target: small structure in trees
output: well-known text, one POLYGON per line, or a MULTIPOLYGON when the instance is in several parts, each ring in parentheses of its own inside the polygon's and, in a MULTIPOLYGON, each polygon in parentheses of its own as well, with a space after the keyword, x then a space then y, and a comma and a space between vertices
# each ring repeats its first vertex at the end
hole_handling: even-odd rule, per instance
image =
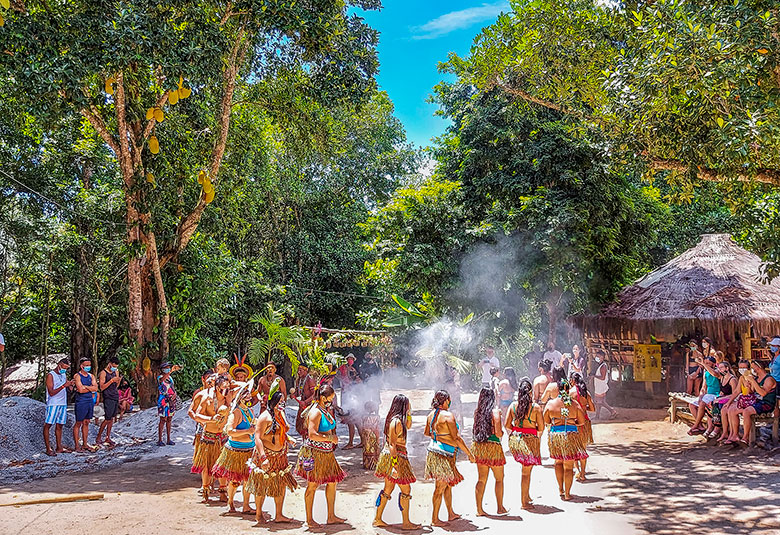
POLYGON ((695 246, 621 291, 615 301, 603 307, 598 314, 575 317, 574 321, 582 330, 590 356, 598 349, 605 350, 612 370, 614 379, 644 381, 649 392, 653 382, 665 382, 667 389, 678 387, 684 364, 684 354, 677 343, 691 338, 710 337, 718 350, 722 351, 730 358, 769 358, 761 339, 780 333, 780 278, 767 283, 760 258, 736 244, 728 234, 705 234, 695 246))

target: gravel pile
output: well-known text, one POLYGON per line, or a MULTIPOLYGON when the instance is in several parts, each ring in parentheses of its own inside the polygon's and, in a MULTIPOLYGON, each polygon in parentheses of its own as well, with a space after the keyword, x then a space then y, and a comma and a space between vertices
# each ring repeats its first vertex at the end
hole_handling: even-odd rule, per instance
MULTIPOLYGON (((66 472, 79 472, 98 471, 123 463, 151 457, 164 456, 185 457, 192 454, 191 444, 195 425, 187 416, 188 402, 173 416, 172 433, 176 446, 156 447, 158 417, 156 408, 151 408, 128 415, 121 421, 114 424, 112 438, 118 445, 112 449, 102 448, 94 453, 68 453, 50 457, 46 455, 42 432, 45 415, 45 404, 29 398, 16 396, 0 399, 0 484, 21 482, 54 476, 66 472)), ((63 428, 63 445, 67 448, 74 449, 72 430, 75 421, 70 405, 67 423, 63 428)), ((94 444, 98 426, 90 425, 89 442, 94 444)), ((50 439, 54 447, 54 432, 52 428, 50 439)))

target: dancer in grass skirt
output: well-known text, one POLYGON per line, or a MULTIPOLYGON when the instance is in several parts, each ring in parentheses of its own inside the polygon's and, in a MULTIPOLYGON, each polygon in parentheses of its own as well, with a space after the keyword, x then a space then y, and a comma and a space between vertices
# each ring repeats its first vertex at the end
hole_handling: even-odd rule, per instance
MULTIPOLYGON (((248 404, 251 403, 253 381, 251 380, 240 388, 233 403, 233 409, 228 417, 225 427, 225 432, 229 438, 212 469, 213 477, 223 478, 230 482, 228 489, 228 504, 230 512, 235 512, 234 499, 238 486, 244 483, 249 477, 249 468, 247 464, 252 454, 254 447, 254 419, 248 404)), ((242 514, 251 515, 256 513, 251 508, 249 502, 250 493, 244 492, 242 514)))
POLYGON ((501 420, 501 412, 496 403, 496 392, 489 388, 481 388, 473 420, 474 421, 472 434, 473 438, 472 450, 478 470, 478 479, 475 490, 476 503, 478 516, 486 516, 483 506, 483 499, 489 473, 492 472, 495 479, 495 493, 497 505, 497 515, 508 514, 503 505, 505 456, 501 442, 503 431, 501 420))
POLYGON ((544 422, 541 407, 532 401, 532 384, 529 378, 525 377, 520 381, 518 388, 518 401, 512 404, 508 411, 504 427, 512 431, 509 438, 509 448, 515 460, 522 465, 521 484, 521 500, 522 508, 531 510, 534 506, 530 496, 530 483, 533 466, 541 465, 540 442, 540 437, 544 429, 544 422))
POLYGON ((380 493, 376 503, 377 509, 375 519, 373 523, 374 527, 386 527, 387 525, 381 517, 396 485, 398 485, 400 491, 398 503, 403 519, 401 529, 408 530, 418 529, 420 525, 412 523, 409 518, 410 514, 411 485, 416 479, 407 455, 406 444, 408 430, 411 425, 411 408, 409 400, 405 395, 399 394, 394 397, 384 424, 385 446, 380 455, 376 468, 375 475, 385 480, 384 488, 380 493))
MULTIPOLYGON (((187 414, 201 426, 201 430, 198 434, 193 457, 191 472, 201 474, 203 503, 208 503, 211 486, 214 482, 213 469, 222 451, 224 443, 227 439, 223 432, 223 428, 230 409, 226 404, 230 384, 229 380, 223 377, 212 375, 207 380, 207 386, 193 397, 189 410, 187 414)), ((220 501, 227 501, 226 480, 222 479, 219 483, 220 501)))
MULTIPOLYGON (((592 428, 592 423, 588 415, 588 411, 595 411, 595 405, 591 397, 586 383, 583 378, 579 373, 576 372, 571 375, 570 381, 572 386, 570 390, 570 394, 573 399, 579 403, 582 409, 584 418, 584 424, 579 429, 585 447, 594 443, 592 428)), ((577 480, 581 482, 586 481, 586 471, 587 457, 583 457, 574 463, 577 469, 577 480)))
POLYGON ((546 405, 544 411, 544 421, 549 427, 549 443, 550 457, 555 460, 555 471, 561 498, 567 501, 571 499, 571 488, 574 476, 573 470, 575 461, 587 457, 585 446, 579 427, 584 425, 584 412, 577 401, 572 400, 569 394, 570 386, 566 379, 560 379, 559 384, 559 396, 549 401, 546 405))
POLYGON ((288 446, 295 444, 287 434, 289 428, 280 404, 283 398, 280 388, 281 381, 275 381, 270 388, 266 409, 259 417, 255 425, 255 449, 249 462, 250 474, 244 486, 244 493, 255 495, 256 517, 258 524, 267 521, 261 508, 266 496, 272 497, 275 502, 275 513, 274 522, 279 523, 292 521, 282 513, 286 491, 295 489, 297 484, 292 473, 292 466, 288 461, 288 446))
POLYGON ((315 528, 320 526, 313 520, 313 503, 316 490, 322 483, 326 485, 326 498, 328 514, 326 524, 344 523, 344 519, 336 517, 335 510, 336 484, 340 482, 346 477, 346 473, 340 467, 335 457, 334 451, 338 442, 335 419, 330 412, 335 394, 333 388, 328 384, 321 384, 315 397, 316 401, 307 411, 305 418, 307 422, 307 435, 300 450, 295 474, 307 481, 307 487, 304 495, 306 512, 306 522, 309 528, 315 528))
POLYGON ((468 455, 470 462, 475 462, 475 458, 460 435, 458 426, 453 415, 449 410, 451 403, 450 397, 447 391, 441 390, 435 393, 432 405, 432 410, 427 419, 424 434, 431 438, 428 448, 425 466, 425 478, 435 480, 435 487, 432 500, 432 525, 441 526, 459 518, 452 508, 452 487, 462 481, 463 477, 457 469, 456 464, 458 448, 468 455), (448 521, 442 522, 438 516, 443 498, 448 512, 448 521))

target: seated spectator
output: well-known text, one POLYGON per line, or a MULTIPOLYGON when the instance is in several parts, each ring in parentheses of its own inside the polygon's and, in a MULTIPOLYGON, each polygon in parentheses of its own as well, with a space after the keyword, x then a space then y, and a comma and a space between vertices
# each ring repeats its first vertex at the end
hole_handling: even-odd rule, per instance
POLYGON ((709 420, 707 429, 703 435, 707 439, 715 438, 718 433, 717 427, 723 428, 722 406, 732 399, 732 394, 738 391, 738 381, 732 370, 731 366, 727 361, 723 360, 716 364, 716 368, 719 374, 720 388, 720 396, 713 401, 711 408, 711 417, 709 420))
POLYGON ((694 423, 688 433, 690 435, 704 434, 705 430, 701 423, 708 409, 711 410, 712 404, 720 394, 720 381, 718 377, 719 372, 715 370, 716 361, 714 357, 707 357, 705 358, 697 357, 697 362, 703 366, 705 370, 704 375, 704 382, 701 387, 699 394, 699 398, 695 401, 689 404, 689 408, 695 419, 694 423))
POLYGON ((753 392, 753 396, 744 396, 741 403, 737 405, 737 410, 730 412, 730 437, 723 444, 732 444, 738 442, 748 445, 751 429, 753 425, 752 416, 773 412, 776 404, 776 381, 767 372, 760 361, 752 360, 750 365, 752 374, 743 376, 753 392), (740 413, 743 418, 743 434, 741 439, 738 435, 740 413))
POLYGON ((125 412, 132 411, 132 407, 134 402, 134 397, 129 383, 126 378, 122 377, 119 388, 119 412, 118 419, 121 419, 125 412))
MULTIPOLYGON (((738 404, 744 403, 743 397, 752 396, 752 390, 747 380, 746 375, 750 375, 750 362, 745 359, 741 359, 738 364, 738 375, 737 388, 733 389, 732 393, 721 407, 721 413, 722 431, 718 441, 720 444, 730 438, 731 416, 732 411, 738 410, 738 404)), ((734 441, 738 439, 737 433, 734 433, 734 441)), ((747 404, 749 405, 753 403, 754 399, 747 404)))

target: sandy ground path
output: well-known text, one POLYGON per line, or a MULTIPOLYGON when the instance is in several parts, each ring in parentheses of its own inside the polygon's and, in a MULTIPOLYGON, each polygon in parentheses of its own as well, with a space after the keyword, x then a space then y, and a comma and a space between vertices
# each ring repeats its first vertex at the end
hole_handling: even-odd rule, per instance
MULTIPOLYGON (((574 483, 572 503, 560 501, 551 462, 534 469, 531 491, 538 508, 532 513, 519 508, 519 466, 508 456, 505 504, 511 513, 504 517, 476 517, 473 492, 477 469, 465 460, 458 465, 467 480, 453 489, 455 508, 464 517, 445 528, 424 527, 416 533, 460 533, 473 532, 516 533, 521 529, 527 533, 574 528, 578 535, 648 533, 780 534, 780 459, 755 450, 731 450, 705 445, 700 437, 687 437, 686 427, 663 422, 663 411, 625 410, 617 421, 593 425, 597 444, 592 447, 588 483, 574 483)), ((10 535, 25 533, 68 535, 99 531, 114 535, 152 533, 232 534, 237 533, 300 533, 306 529, 299 520, 291 524, 256 527, 253 519, 228 515, 223 506, 198 504, 199 477, 189 473, 192 437, 178 437, 179 445, 160 449, 155 457, 88 474, 69 474, 25 484, 0 486, 0 503, 36 497, 86 492, 105 492, 103 501, 0 508, 0 533, 10 535)), ((350 475, 339 487, 336 513, 347 518, 348 524, 325 527, 318 532, 351 534, 400 533, 396 528, 381 530, 372 527, 375 500, 382 482, 361 468, 360 450, 338 451, 338 458, 350 475)), ((410 439, 410 455, 418 477, 422 472, 426 442, 421 434, 430 392, 413 392, 414 424, 410 439)), ((432 482, 419 482, 413 486, 412 521, 429 525, 432 482)), ((285 514, 303 519, 303 492, 301 488, 286 498, 285 514)), ((400 522, 396 492, 385 513, 386 522, 400 522)), ((315 519, 325 520, 324 492, 319 491, 315 499, 315 519)), ((492 479, 485 494, 485 511, 495 512, 492 479)), ((466 409, 473 409, 473 396, 465 397, 466 409)), ((262 509, 272 513, 273 502, 268 499, 262 509)), ((467 438, 472 425, 466 419, 467 438)))

